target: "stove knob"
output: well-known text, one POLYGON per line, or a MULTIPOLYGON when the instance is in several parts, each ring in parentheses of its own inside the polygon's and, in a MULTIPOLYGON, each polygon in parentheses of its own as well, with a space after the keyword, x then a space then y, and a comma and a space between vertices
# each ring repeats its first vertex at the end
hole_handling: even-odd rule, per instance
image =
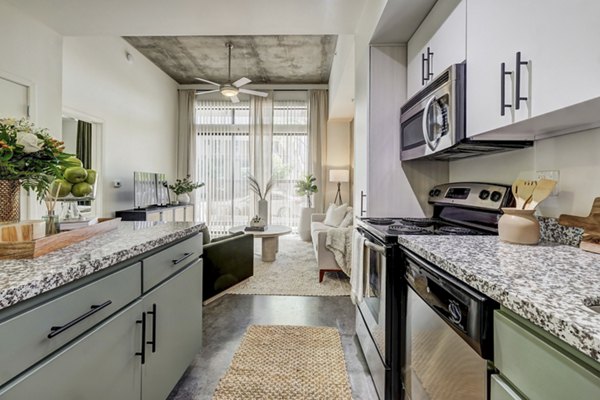
POLYGON ((489 197, 490 193, 489 191, 484 189, 479 194, 479 199, 484 200, 485 200, 489 197))
POLYGON ((502 199, 502 193, 498 191, 494 191, 494 193, 493 191, 490 198, 492 200, 490 201, 497 202, 502 199))
POLYGON ((435 189, 434 192, 434 196, 436 196, 436 197, 440 195, 441 194, 441 190, 439 189, 435 189))
POLYGON ((435 191, 433 188, 431 191, 430 189, 429 195, 430 197, 434 197, 435 195, 435 191))

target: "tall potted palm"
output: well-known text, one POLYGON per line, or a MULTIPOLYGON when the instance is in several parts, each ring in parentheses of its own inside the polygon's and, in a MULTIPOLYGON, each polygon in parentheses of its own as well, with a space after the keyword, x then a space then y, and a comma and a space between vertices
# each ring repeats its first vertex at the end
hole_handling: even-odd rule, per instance
POLYGON ((310 228, 311 222, 311 217, 315 210, 312 206, 312 198, 313 194, 318 192, 318 188, 316 184, 316 178, 311 174, 305 176, 305 178, 296 182, 296 193, 302 196, 306 196, 307 203, 307 207, 303 207, 301 211, 299 227, 299 234, 302 240, 307 241, 311 240, 310 228))

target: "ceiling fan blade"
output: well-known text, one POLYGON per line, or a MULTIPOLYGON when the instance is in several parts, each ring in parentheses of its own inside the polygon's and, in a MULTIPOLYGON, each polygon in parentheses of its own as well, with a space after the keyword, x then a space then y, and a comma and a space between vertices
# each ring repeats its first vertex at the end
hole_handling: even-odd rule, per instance
POLYGON ((245 89, 240 88, 239 91, 239 92, 249 94, 263 97, 267 97, 268 95, 268 93, 257 91, 245 89))
POLYGON ((251 82, 251 80, 245 77, 243 77, 237 80, 238 81, 233 82, 233 86, 238 87, 238 88, 251 82))
POLYGON ((238 97, 236 96, 232 96, 231 98, 230 96, 232 103, 239 103, 240 101, 238 97))
POLYGON ((194 78, 194 79, 210 84, 218 86, 220 86, 220 84, 214 82, 201 78, 194 78))
POLYGON ((196 92, 196 94, 201 95, 217 92, 219 92, 219 89, 215 89, 215 90, 204 91, 200 91, 196 92))

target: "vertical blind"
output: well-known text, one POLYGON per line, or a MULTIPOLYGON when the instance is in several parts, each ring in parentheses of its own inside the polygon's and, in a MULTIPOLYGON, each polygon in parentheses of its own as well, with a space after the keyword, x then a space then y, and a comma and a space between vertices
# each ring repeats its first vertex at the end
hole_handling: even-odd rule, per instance
MULTIPOLYGON (((236 225, 246 225, 255 212, 254 197, 250 191, 247 181, 247 176, 252 173, 251 168, 249 142, 249 122, 250 118, 249 101, 234 104, 229 101, 216 101, 199 99, 197 103, 196 123, 197 129, 197 174, 199 181, 204 182, 205 186, 196 192, 196 202, 199 206, 200 218, 206 222, 212 234, 217 235, 226 234, 229 228, 236 225)), ((275 101, 273 108, 274 125, 273 130, 272 174, 275 185, 268 198, 272 224, 285 225, 297 229, 299 219, 300 209, 304 204, 302 198, 295 194, 295 181, 302 178, 307 172, 308 148, 307 101, 275 101)))

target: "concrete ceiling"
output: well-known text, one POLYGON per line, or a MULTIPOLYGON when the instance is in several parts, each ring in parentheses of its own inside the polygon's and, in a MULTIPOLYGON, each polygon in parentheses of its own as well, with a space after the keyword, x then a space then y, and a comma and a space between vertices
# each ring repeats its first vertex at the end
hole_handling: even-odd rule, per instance
POLYGON ((8 3, 39 20, 61 34, 67 36, 106 35, 114 36, 217 35, 261 35, 352 34, 368 0, 167 0, 0 0, 8 3))
POLYGON ((317 84, 328 83, 337 40, 336 35, 270 35, 268 36, 147 36, 125 37, 127 41, 176 81, 181 84, 201 84, 194 77, 199 77, 219 83, 226 83, 228 79, 228 51, 225 45, 228 41, 233 43, 231 66, 231 74, 232 82, 244 76, 251 79, 253 83, 276 84, 317 84))

